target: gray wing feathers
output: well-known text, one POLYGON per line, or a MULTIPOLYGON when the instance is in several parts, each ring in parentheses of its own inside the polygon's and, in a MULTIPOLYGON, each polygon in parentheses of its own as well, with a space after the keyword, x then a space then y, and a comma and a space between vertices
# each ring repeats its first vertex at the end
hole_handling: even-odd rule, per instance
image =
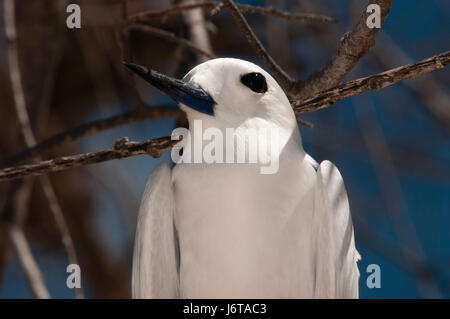
POLYGON ((132 282, 132 294, 133 298, 177 298, 179 289, 179 279, 177 263, 177 243, 175 238, 174 221, 175 206, 173 188, 171 178, 171 172, 167 164, 161 164, 152 172, 147 182, 140 207, 136 232, 133 259, 132 282))
POLYGON ((360 257, 355 247, 353 227, 351 217, 347 195, 342 177, 337 168, 330 161, 323 161, 320 165, 317 171, 317 178, 315 192, 315 207, 314 211, 315 217, 314 226, 316 230, 316 254, 315 259, 316 267, 315 290, 315 297, 320 298, 358 298, 358 287, 359 271, 357 266, 357 262, 360 257))

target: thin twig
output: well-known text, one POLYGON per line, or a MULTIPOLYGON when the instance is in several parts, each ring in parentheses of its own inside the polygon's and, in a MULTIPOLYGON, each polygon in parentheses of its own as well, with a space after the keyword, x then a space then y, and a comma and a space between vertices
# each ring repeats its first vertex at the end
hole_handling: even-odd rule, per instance
MULTIPOLYGON (((403 268, 414 276, 423 276, 425 268, 429 267, 432 272, 444 275, 445 271, 442 271, 438 265, 425 263, 422 257, 419 256, 414 252, 405 247, 395 245, 372 229, 373 227, 367 225, 362 219, 357 216, 352 216, 354 227, 357 231, 358 238, 361 242, 365 242, 366 245, 398 266, 403 268)), ((449 280, 445 280, 448 287, 449 280)))
POLYGON ((450 62, 450 51, 440 54, 415 63, 406 65, 364 78, 357 79, 335 87, 320 93, 314 97, 303 101, 294 102, 293 105, 296 115, 304 113, 316 111, 330 106, 339 100, 367 91, 379 90, 403 80, 405 80, 444 68, 450 62))
MULTIPOLYGON (((380 29, 378 28, 369 28, 367 25, 368 12, 364 11, 358 22, 351 31, 345 34, 341 39, 338 51, 326 65, 320 70, 313 73, 306 81, 299 81, 288 92, 290 96, 299 99, 304 99, 309 98, 322 91, 324 91, 339 84, 342 80, 375 43, 375 39, 380 29)), ((381 23, 383 23, 388 16, 393 0, 371 0, 369 4, 376 4, 380 6, 381 10, 381 23)))
POLYGON ((289 76, 275 61, 268 53, 263 46, 249 25, 239 9, 233 0, 224 0, 223 3, 226 8, 237 22, 241 30, 243 31, 248 42, 253 48, 264 63, 269 69, 284 88, 288 93, 295 83, 294 79, 289 76))
MULTIPOLYGON (((121 61, 133 61, 132 54, 131 45, 129 39, 129 30, 125 27, 119 26, 115 33, 117 43, 120 49, 121 57, 121 61)), ((142 108, 144 103, 138 90, 136 84, 136 80, 134 76, 126 71, 124 75, 126 79, 125 84, 128 88, 131 93, 131 96, 138 108, 142 108)), ((128 18, 128 4, 127 0, 121 0, 122 24, 123 26, 128 18)))
MULTIPOLYGON (((13 91, 14 103, 18 118, 21 125, 22 133, 27 146, 34 145, 35 139, 31 127, 26 107, 21 80, 17 50, 15 12, 15 5, 13 0, 4 0, 4 15, 5 31, 8 42, 7 51, 8 49, 8 60, 10 71, 10 78, 13 91)), ((13 218, 13 223, 8 226, 8 234, 19 261, 22 270, 26 278, 31 292, 34 297, 48 299, 50 296, 47 289, 40 270, 32 254, 25 236, 18 222, 22 219, 23 212, 22 207, 16 207, 13 218)), ((25 185, 21 190, 28 189, 25 185)))
MULTIPOLYGON (((128 23, 144 22, 151 18, 159 17, 166 18, 171 15, 183 12, 202 8, 214 10, 214 12, 209 15, 214 15, 218 13, 223 6, 222 2, 208 1, 203 2, 191 3, 173 6, 167 9, 161 10, 150 10, 142 12, 133 16, 128 19, 128 23)), ((281 10, 278 10, 271 7, 263 7, 250 5, 238 4, 236 5, 242 13, 253 13, 266 15, 291 20, 304 22, 339 23, 337 19, 323 15, 299 13, 292 13, 281 10)))
POLYGON ((299 117, 297 117, 297 121, 299 124, 308 128, 314 128, 314 124, 308 121, 304 120, 299 117))
MULTIPOLYGON (((397 237, 402 245, 416 253, 418 258, 422 261, 423 267, 421 276, 417 276, 419 290, 423 295, 424 298, 439 298, 439 291, 430 268, 427 264, 424 252, 418 239, 414 225, 409 216, 407 207, 394 163, 393 158, 388 146, 383 132, 375 116, 374 107, 369 100, 359 97, 358 101, 363 103, 353 103, 359 124, 365 144, 373 164, 380 190, 387 209, 387 214, 391 221, 397 237), (366 107, 359 107, 355 104, 362 104, 366 107)), ((404 257, 407 263, 407 256, 404 257)))
POLYGON ((263 7, 241 4, 238 5, 238 7, 241 12, 245 13, 249 13, 260 14, 282 18, 288 20, 294 20, 304 22, 312 22, 331 23, 335 23, 335 24, 339 23, 339 20, 334 18, 323 15, 314 14, 292 13, 285 11, 275 9, 271 7, 263 7))
MULTIPOLYGON (((437 121, 441 123, 443 128, 450 132, 450 95, 446 87, 435 78, 432 76, 419 78, 414 81, 405 82, 405 85, 417 92, 423 102, 424 106, 433 114, 437 121)), ((371 53, 387 68, 407 63, 411 63, 411 57, 405 52, 384 32, 384 33, 380 35, 381 46, 375 46, 371 53)))
MULTIPOLYGON (((9 237, 13 246, 19 262, 24 273, 29 286, 34 297, 40 299, 49 299, 50 295, 46 286, 44 282, 42 274, 36 262, 33 257, 27 240, 21 228, 17 226, 13 225, 8 228, 9 233, 9 237)), ((4 0, 7 1, 15 1, 13 0, 4 0)))
POLYGON ((25 97, 23 93, 17 49, 17 44, 16 40, 17 36, 15 22, 15 5, 13 0, 4 0, 4 14, 5 32, 8 43, 8 61, 10 70, 9 71, 15 106, 25 141, 28 146, 32 145, 36 143, 31 127, 26 106, 25 97))
POLYGON ((211 17, 215 16, 216 15, 223 9, 224 5, 222 1, 221 1, 218 3, 210 10, 209 15, 211 17))
POLYGON ((45 152, 49 151, 63 144, 71 142, 86 136, 90 136, 97 133, 126 124, 152 119, 169 118, 178 119, 184 117, 184 113, 177 107, 166 105, 161 105, 152 107, 148 106, 147 107, 120 114, 103 119, 93 121, 80 125, 69 130, 58 134, 49 138, 30 148, 5 160, 0 162, 0 167, 9 166, 21 161, 29 159, 37 155, 41 155, 45 152))
POLYGON ((143 154, 148 154, 155 158, 160 157, 165 151, 170 149, 181 140, 172 140, 171 137, 163 137, 142 142, 135 142, 131 141, 127 138, 118 139, 113 148, 100 151, 56 158, 54 159, 42 161, 32 164, 17 166, 0 170, 0 182, 21 178, 31 175, 36 176, 52 172, 66 170, 75 167, 83 166, 107 161, 116 159, 120 159, 143 154))
MULTIPOLYGON (((8 54, 9 71, 14 98, 14 104, 22 131, 27 147, 32 147, 37 143, 33 132, 31 128, 28 112, 26 107, 25 96, 22 85, 17 44, 17 35, 15 17, 15 4, 13 0, 6 0, 4 3, 5 31, 8 42, 7 50, 8 54)), ((77 258, 73 243, 68 227, 48 176, 41 176, 40 181, 45 195, 50 206, 50 209, 54 217, 61 235, 62 241, 70 264, 78 264, 77 258)), ((83 297, 81 288, 76 288, 75 292, 78 299, 83 297)), ((24 268, 25 272, 29 269, 24 268)))
POLYGON ((180 45, 196 53, 202 54, 210 59, 216 58, 214 57, 216 56, 200 48, 191 42, 174 34, 174 33, 151 26, 140 24, 134 24, 127 27, 127 31, 138 31, 149 34, 153 35, 162 39, 164 39, 176 44, 180 45))

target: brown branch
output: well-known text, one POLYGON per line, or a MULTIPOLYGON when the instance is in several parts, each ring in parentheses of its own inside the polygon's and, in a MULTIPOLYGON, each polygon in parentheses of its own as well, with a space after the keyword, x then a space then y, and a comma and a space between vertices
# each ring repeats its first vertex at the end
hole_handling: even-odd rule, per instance
POLYGON ((172 6, 170 8, 162 10, 149 10, 141 12, 130 17, 127 21, 128 24, 132 24, 142 22, 147 22, 149 18, 154 18, 161 17, 164 19, 171 15, 180 13, 181 12, 201 8, 211 8, 215 7, 218 3, 211 1, 207 1, 209 2, 204 2, 184 4, 172 6))
POLYGON ((315 14, 310 14, 292 13, 285 11, 275 9, 271 7, 262 7, 249 5, 239 4, 238 7, 241 12, 246 13, 260 14, 282 18, 288 20, 294 20, 304 22, 311 22, 334 23, 339 23, 339 20, 328 16, 315 14))
POLYGON ((268 53, 263 46, 249 25, 239 9, 233 0, 224 0, 223 2, 225 7, 230 13, 236 21, 241 29, 244 33, 247 40, 265 64, 288 93, 294 85, 295 81, 282 69, 268 53))
MULTIPOLYGON (((23 89, 21 81, 21 76, 17 43, 17 36, 15 16, 15 4, 13 0, 6 0, 4 3, 4 11, 5 31, 8 42, 7 49, 8 63, 12 89, 14 97, 14 105, 18 118, 22 133, 24 137, 27 147, 33 147, 36 143, 36 139, 31 127, 23 89)), ((59 204, 52 185, 49 180, 48 176, 41 176, 40 181, 50 208, 59 230, 69 263, 78 265, 78 261, 71 236, 61 208, 59 204)), ((81 288, 76 288, 75 293, 77 298, 83 298, 83 294, 81 288)), ((32 267, 28 269, 26 263, 21 263, 25 272, 32 270, 32 267)), ((22 247, 28 243, 23 235, 22 242, 22 247)), ((28 253, 28 261, 33 261, 31 253, 28 253)), ((20 234, 21 228, 12 234, 20 234)), ((35 272, 28 275, 39 275, 35 272)), ((33 281, 39 281, 39 279, 30 279, 33 281)), ((38 268, 36 263, 34 268, 38 268)), ((19 245, 16 249, 20 248, 19 245)))
MULTIPOLYGON (((337 101, 363 92, 382 88, 396 83, 399 81, 407 79, 440 69, 448 64, 449 56, 449 51, 428 59, 368 77, 355 80, 344 84, 321 93, 317 96, 302 102, 293 102, 293 107, 297 115, 318 110, 330 106, 337 101)), ((126 124, 150 119, 161 118, 173 118, 177 119, 183 117, 184 113, 176 107, 164 106, 159 106, 155 107, 148 107, 141 110, 132 111, 107 118, 94 121, 84 124, 54 136, 25 151, 5 160, 1 162, 1 166, 12 165, 18 161, 22 161, 55 148, 62 144, 74 141, 82 137, 89 136, 105 130, 126 124)), ((311 123, 300 123, 310 128, 311 123)))
POLYGON ((405 80, 444 68, 450 62, 450 51, 446 52, 415 63, 406 65, 367 77, 351 81, 320 93, 314 97, 306 100, 292 103, 296 116, 304 113, 316 111, 330 106, 339 100, 367 91, 379 90, 403 80, 405 80))
MULTIPOLYGON (((14 105, 20 125, 24 139, 28 147, 32 146, 35 142, 35 138, 31 128, 30 122, 26 106, 25 97, 22 86, 17 45, 17 36, 15 16, 15 4, 13 0, 5 0, 3 9, 6 37, 8 41, 7 52, 9 71, 14 100, 14 105)), ((32 254, 27 240, 20 225, 16 222, 20 221, 25 214, 22 207, 16 207, 13 218, 14 223, 8 226, 8 231, 9 237, 17 256, 21 267, 31 291, 32 295, 37 298, 50 298, 49 294, 38 265, 35 260, 32 254)), ((29 195, 27 187, 24 192, 28 192, 25 196, 29 195)), ((15 196, 20 196, 20 193, 15 196)))
MULTIPOLYGON (((449 60, 449 51, 419 62, 394 69, 378 74, 348 82, 344 84, 321 93, 315 97, 301 102, 293 102, 293 107, 297 115, 318 110, 330 106, 337 101, 366 91, 377 90, 396 83, 400 81, 438 70, 446 66, 449 60)), ((84 124, 50 138, 29 149, 10 158, 2 162, 2 166, 15 164, 15 162, 31 158, 31 157, 53 149, 61 144, 73 141, 85 136, 89 136, 99 132, 125 124, 145 120, 159 118, 178 118, 183 116, 183 112, 176 107, 162 106, 150 107, 140 110, 133 111, 84 124)), ((307 123, 302 123, 306 126, 311 126, 307 123)))
MULTIPOLYGON (((351 31, 345 34, 341 39, 338 51, 326 65, 320 70, 310 75, 308 79, 304 81, 299 81, 288 92, 291 96, 302 100, 313 96, 320 92, 338 85, 342 80, 353 68, 358 62, 369 50, 375 43, 375 39, 377 34, 380 29, 376 28, 370 29, 367 25, 367 19, 369 15, 365 10, 360 19, 351 31)), ((388 16, 393 0, 371 0, 369 4, 378 4, 381 9, 381 22, 383 23, 388 16)))
POLYGON ((127 137, 117 140, 113 148, 95 152, 73 155, 42 161, 35 163, 7 168, 0 170, 0 182, 21 178, 31 175, 36 176, 52 172, 66 170, 75 167, 83 166, 107 161, 116 159, 120 159, 143 154, 148 154, 155 158, 160 157, 165 151, 170 149, 181 140, 171 140, 171 137, 163 137, 142 142, 132 142, 127 137))
POLYGON ((215 58, 216 56, 200 48, 191 42, 183 38, 176 36, 174 33, 150 26, 141 24, 134 24, 127 27, 127 31, 138 31, 150 34, 160 38, 182 46, 196 53, 201 54, 211 59, 215 58))
MULTIPOLYGON (((38 163, 7 168, 0 170, 0 182, 20 178, 31 175, 39 175, 51 172, 65 170, 74 167, 86 165, 143 154, 149 154, 154 157, 159 157, 163 152, 172 148, 179 140, 172 140, 168 136, 143 142, 131 142, 126 138, 118 140, 113 148, 101 151, 58 158, 52 160, 42 161, 38 163)), ((363 92, 371 90, 377 90, 401 81, 407 79, 444 68, 450 62, 450 51, 449 51, 415 63, 404 66, 371 76, 355 80, 329 90, 323 92, 318 96, 298 104, 294 104, 294 108, 297 115, 303 113, 310 112, 324 108, 331 105, 338 100, 363 92)))
POLYGON ((31 128, 30 121, 26 107, 25 96, 23 92, 19 63, 17 44, 17 33, 15 23, 15 6, 14 1, 6 0, 4 3, 4 12, 5 34, 8 41, 7 50, 9 72, 14 101, 14 104, 18 119, 20 123, 23 136, 27 145, 30 146, 36 143, 34 135, 31 128))
MULTIPOLYGON (((312 22, 335 23, 339 22, 337 19, 323 15, 314 14, 292 13, 275 9, 271 7, 263 7, 241 4, 237 4, 237 6, 242 13, 250 13, 261 14, 285 19, 290 20, 294 20, 304 22, 312 22)), ((151 18, 159 17, 166 18, 171 15, 180 13, 181 12, 200 8, 211 9, 215 11, 211 14, 217 14, 223 6, 221 2, 209 1, 201 2, 185 4, 174 6, 164 10, 150 10, 142 12, 133 16, 128 19, 128 23, 144 22, 151 18)))
POLYGON ((22 152, 0 162, 1 167, 9 166, 21 161, 29 159, 36 155, 40 155, 61 145, 67 143, 74 141, 83 137, 90 136, 97 133, 116 127, 127 124, 151 119, 168 118, 180 119, 184 117, 184 113, 179 108, 167 105, 162 105, 153 107, 147 106, 143 108, 124 113, 103 119, 92 121, 73 128, 67 131, 57 134, 22 152))

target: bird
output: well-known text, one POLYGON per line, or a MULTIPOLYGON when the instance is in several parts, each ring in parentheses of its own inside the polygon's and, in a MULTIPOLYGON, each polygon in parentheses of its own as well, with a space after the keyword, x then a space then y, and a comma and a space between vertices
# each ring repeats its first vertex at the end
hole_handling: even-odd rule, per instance
MULTIPOLYGON (((174 100, 187 115, 191 143, 184 143, 183 152, 196 152, 194 139, 204 139, 203 133, 211 127, 225 134, 227 128, 239 129, 233 138, 248 144, 247 131, 275 127, 280 134, 273 141, 271 158, 278 161, 276 172, 261 174, 263 163, 207 162, 178 162, 171 168, 165 163, 160 164, 150 174, 142 196, 136 228, 132 270, 132 298, 358 298, 359 272, 357 262, 361 258, 355 246, 354 233, 348 198, 343 179, 337 167, 327 159, 318 164, 304 149, 297 120, 286 94, 270 74, 254 63, 234 58, 216 58, 197 65, 180 80, 136 64, 124 62, 125 66, 174 100), (193 128, 199 121, 202 125, 201 130, 193 128)), ((243 151, 237 147, 234 152, 243 151)))

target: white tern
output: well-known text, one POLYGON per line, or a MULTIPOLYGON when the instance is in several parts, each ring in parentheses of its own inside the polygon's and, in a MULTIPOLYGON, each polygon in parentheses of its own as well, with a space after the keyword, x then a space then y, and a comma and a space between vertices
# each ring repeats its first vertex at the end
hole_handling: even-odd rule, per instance
MULTIPOLYGON (((274 174, 261 174, 262 163, 178 163, 171 170, 166 163, 156 167, 149 178, 142 197, 137 226, 133 259, 132 294, 134 298, 358 298, 359 273, 357 263, 360 257, 355 247, 353 228, 347 195, 342 177, 337 168, 329 161, 323 161, 320 165, 304 151, 300 133, 294 112, 283 90, 269 74, 257 65, 240 59, 220 58, 202 63, 193 69, 180 81, 135 64, 125 63, 127 67, 175 100, 186 113, 189 123, 190 137, 192 141, 209 128, 216 128, 225 134, 226 128, 240 128, 240 133, 234 136, 237 140, 245 138, 244 145, 249 143, 245 133, 249 129, 277 128, 280 133, 270 147, 279 164, 274 174), (194 121, 201 121, 202 131, 194 130, 194 121)), ((195 146, 185 144, 184 153, 195 146)), ((237 146, 235 152, 243 150, 237 146)))

